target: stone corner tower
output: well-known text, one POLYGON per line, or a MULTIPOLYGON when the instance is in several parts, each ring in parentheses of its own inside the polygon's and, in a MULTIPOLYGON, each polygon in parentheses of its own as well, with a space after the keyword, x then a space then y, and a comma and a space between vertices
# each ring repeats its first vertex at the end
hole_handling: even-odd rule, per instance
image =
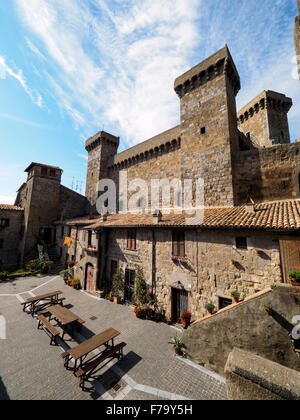
POLYGON ((113 163, 114 156, 117 154, 120 138, 112 135, 103 131, 101 131, 86 141, 85 147, 88 153, 88 161, 86 185, 86 196, 89 201, 92 208, 94 207, 99 196, 98 189, 98 184, 99 180, 109 177, 108 167, 113 163))
POLYGON ((232 157, 238 146, 238 140, 236 96, 241 87, 239 75, 227 45, 226 46, 175 80, 175 90, 181 100, 181 118, 182 178, 200 178, 204 179, 205 206, 234 206, 234 189, 232 165, 232 157))
POLYGON ((297 18, 296 16, 295 25, 295 29, 294 34, 295 44, 296 56, 298 68, 299 78, 300 80, 300 0, 297 0, 298 8, 299 12, 297 18))

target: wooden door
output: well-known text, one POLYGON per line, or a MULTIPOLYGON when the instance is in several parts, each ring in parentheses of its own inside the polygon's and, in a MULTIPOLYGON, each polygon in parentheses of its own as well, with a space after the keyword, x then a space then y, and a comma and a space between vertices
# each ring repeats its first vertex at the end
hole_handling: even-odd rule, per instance
POLYGON ((131 302, 134 290, 134 285, 136 273, 134 270, 125 269, 124 289, 124 298, 126 302, 131 302))
POLYGON ((87 267, 86 278, 86 290, 90 292, 94 291, 95 289, 94 272, 94 268, 92 265, 88 265, 87 267))
POLYGON ((172 291, 172 320, 175 324, 176 323, 180 322, 181 315, 183 311, 188 311, 188 292, 185 290, 181 290, 173 288, 172 291))
POLYGON ((287 273, 291 271, 300 271, 300 239, 296 239, 292 240, 280 240, 280 249, 283 274, 284 281, 287 283, 288 279, 287 273))

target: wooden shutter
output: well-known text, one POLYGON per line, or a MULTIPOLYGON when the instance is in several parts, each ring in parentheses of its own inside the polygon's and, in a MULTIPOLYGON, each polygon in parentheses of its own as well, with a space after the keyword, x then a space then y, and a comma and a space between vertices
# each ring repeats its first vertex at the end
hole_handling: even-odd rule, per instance
POLYGON ((174 231, 172 237, 172 252, 173 256, 178 257, 185 257, 185 232, 178 231, 174 231))

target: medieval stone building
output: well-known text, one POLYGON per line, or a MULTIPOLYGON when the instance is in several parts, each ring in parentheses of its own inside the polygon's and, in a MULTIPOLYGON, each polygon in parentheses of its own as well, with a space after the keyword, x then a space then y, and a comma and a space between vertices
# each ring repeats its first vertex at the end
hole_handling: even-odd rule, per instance
MULTIPOLYGON (((300 202, 300 143, 291 143, 287 115, 293 100, 278 92, 264 91, 237 113, 236 96, 240 88, 240 77, 227 46, 219 51, 175 80, 175 90, 180 100, 180 125, 118 154, 119 138, 101 131, 85 142, 88 153, 88 166, 85 198, 63 187, 60 182, 61 169, 33 163, 27 170, 29 179, 20 189, 16 202, 18 210, 11 208, 11 213, 24 214, 20 229, 20 257, 23 261, 40 238, 55 246, 56 253, 64 264, 72 259, 75 263, 75 275, 80 279, 82 288, 92 293, 102 290, 110 291, 112 277, 118 267, 124 272, 124 300, 130 302, 137 269, 142 269, 148 288, 157 295, 159 307, 176 323, 183 309, 190 310, 194 318, 203 316, 206 304, 212 302, 218 309, 230 304, 232 291, 239 291, 242 298, 264 289, 269 284, 286 282, 288 270, 300 269, 299 252, 300 202), (166 206, 162 199, 155 208, 151 193, 152 179, 179 181, 203 179, 204 213, 201 219, 190 223, 186 208, 182 214, 176 211, 177 195, 166 206), (118 199, 114 213, 99 215, 95 208, 99 196, 98 183, 104 179, 114 180, 118 199), (135 179, 144 180, 145 191, 136 214, 126 211, 131 194, 123 195, 124 178, 127 186, 135 179), (70 246, 64 245, 66 236, 73 238, 70 246), (152 211, 146 212, 145 202, 152 211)), ((197 190, 193 182, 192 196, 195 201, 197 190)))
MULTIPOLYGON (((117 268, 121 268, 125 276, 124 300, 130 302, 137 268, 141 268, 148 286, 157 296, 160 308, 176 322, 183 309, 189 309, 195 318, 205 314, 205 303, 213 302, 218 309, 230 303, 232 291, 238 290, 243 298, 263 289, 268 285, 287 281, 286 274, 288 270, 299 268, 300 186, 300 143, 291 143, 287 115, 293 101, 280 93, 264 91, 237 113, 235 97, 240 88, 240 78, 227 46, 175 80, 175 90, 180 99, 182 124, 118 154, 119 138, 102 131, 86 141, 86 149, 89 153, 86 194, 91 205, 90 213, 94 212, 98 195, 98 181, 106 178, 114 180, 119 194, 121 180, 126 173, 126 183, 137 179, 146 181, 150 191, 152 179, 161 179, 204 179, 204 219, 198 224, 187 224, 186 214, 176 214, 174 206, 176 197, 170 202, 171 212, 167 210, 160 201, 160 212, 148 212, 141 206, 137 214, 126 213, 125 197, 120 196, 115 214, 80 218, 73 220, 56 222, 58 247, 63 249, 63 261, 72 260, 76 262, 75 272, 85 290, 94 293, 98 290, 109 290, 112 278, 117 268), (69 248, 63 246, 66 231, 70 232, 72 243, 69 248), (255 203, 247 200, 250 196, 255 203)), ((144 202, 152 206, 150 193, 145 192, 144 202)))

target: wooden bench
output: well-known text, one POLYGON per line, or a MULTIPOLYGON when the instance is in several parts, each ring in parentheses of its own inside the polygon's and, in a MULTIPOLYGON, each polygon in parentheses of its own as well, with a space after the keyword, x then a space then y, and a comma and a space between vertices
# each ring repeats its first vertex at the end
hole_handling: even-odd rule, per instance
POLYGON ((75 376, 81 379, 80 382, 80 386, 83 390, 85 387, 85 383, 97 369, 99 365, 107 359, 110 358, 117 357, 118 359, 119 360, 124 358, 123 350, 126 345, 127 344, 123 342, 113 347, 101 354, 101 356, 90 362, 89 362, 75 372, 75 376))
MULTIPOLYGON (((32 316, 38 312, 47 308, 47 306, 50 306, 51 304, 51 302, 45 302, 40 304, 35 306, 35 307, 32 311, 32 316)), ((59 300, 58 298, 57 304, 63 306, 63 302, 67 299, 65 298, 60 298, 59 300)))
POLYGON ((299 354, 300 354, 300 350, 296 349, 295 352, 299 354))
POLYGON ((47 320, 44 315, 38 315, 38 319, 39 321, 38 325, 38 329, 40 329, 42 325, 42 327, 47 334, 50 338, 51 339, 50 344, 51 346, 56 339, 60 334, 59 331, 49 322, 47 320))

